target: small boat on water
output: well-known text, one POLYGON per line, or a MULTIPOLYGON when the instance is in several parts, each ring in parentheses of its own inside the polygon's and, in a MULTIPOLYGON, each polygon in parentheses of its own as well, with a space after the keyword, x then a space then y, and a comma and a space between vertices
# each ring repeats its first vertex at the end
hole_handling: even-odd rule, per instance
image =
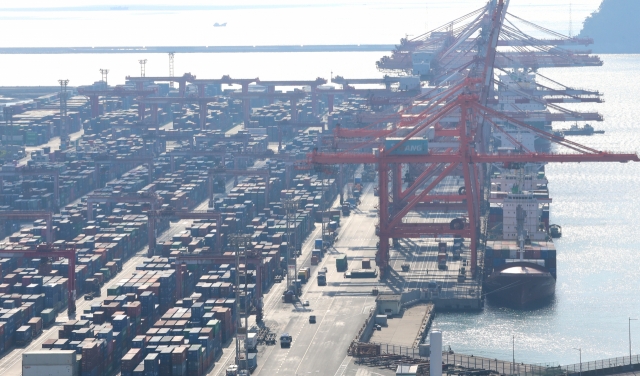
POLYGON ((549 235, 553 238, 560 238, 562 235, 562 230, 561 226, 554 224, 549 226, 549 235))
POLYGON ((576 124, 574 124, 568 129, 563 129, 559 131, 565 136, 570 135, 585 135, 602 134, 606 132, 603 130, 595 130, 590 124, 586 124, 582 127, 581 127, 576 124))

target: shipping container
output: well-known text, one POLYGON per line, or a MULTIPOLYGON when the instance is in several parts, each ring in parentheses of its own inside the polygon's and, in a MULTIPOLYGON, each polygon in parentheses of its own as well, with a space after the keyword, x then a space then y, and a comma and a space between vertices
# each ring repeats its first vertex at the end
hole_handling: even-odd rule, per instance
POLYGON ((385 143, 384 144, 385 148, 385 152, 387 152, 397 145, 401 144, 389 154, 393 155, 421 155, 428 154, 428 140, 425 138, 411 138, 403 142, 404 138, 390 137, 385 139, 385 143))

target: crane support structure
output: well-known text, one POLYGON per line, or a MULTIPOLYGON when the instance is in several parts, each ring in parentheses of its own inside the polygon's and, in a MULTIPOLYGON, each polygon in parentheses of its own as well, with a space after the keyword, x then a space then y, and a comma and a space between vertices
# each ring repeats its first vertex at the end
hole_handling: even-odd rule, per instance
POLYGON ((149 218, 148 233, 148 251, 149 257, 154 256, 156 245, 155 224, 157 220, 161 218, 170 219, 195 219, 216 220, 216 252, 222 250, 222 236, 220 233, 222 226, 222 215, 218 212, 206 210, 199 210, 193 211, 173 209, 165 209, 159 210, 153 209, 147 213, 149 218))
POLYGON ((149 196, 141 195, 124 195, 120 196, 116 195, 104 195, 94 194, 87 196, 87 221, 93 221, 93 205, 97 203, 149 203, 153 212, 161 203, 161 199, 154 195, 149 196))
MULTIPOLYGON (((193 255, 181 253, 176 256, 175 266, 176 264, 176 283, 177 299, 182 299, 182 282, 183 278, 182 273, 182 265, 186 265, 231 264, 236 265, 236 256, 233 254, 207 254, 193 255)), ((246 251, 247 255, 245 269, 250 265, 254 265, 256 270, 256 295, 253 299, 257 302, 260 302, 262 298, 262 279, 263 265, 260 253, 249 251, 246 251)))
POLYGON ((18 221, 23 220, 44 219, 46 223, 46 243, 54 243, 53 230, 53 212, 47 211, 10 211, 6 212, 2 211, 4 212, 0 212, 0 219, 7 220, 14 220, 18 221))
POLYGON ((149 89, 142 89, 138 90, 134 89, 129 89, 122 86, 116 86, 112 88, 102 89, 93 89, 89 87, 77 87, 78 94, 86 96, 89 98, 91 106, 91 117, 94 118, 101 115, 101 110, 99 101, 99 97, 145 97, 157 93, 157 88, 149 89))
POLYGON ((213 208, 214 184, 214 176, 218 175, 229 176, 235 176, 235 181, 234 185, 238 184, 237 178, 240 176, 262 176, 266 177, 265 182, 265 194, 268 200, 269 199, 270 185, 269 179, 270 175, 270 170, 266 169, 247 169, 245 170, 229 169, 212 168, 208 170, 208 186, 209 208, 213 208))
POLYGON ((94 158, 95 168, 95 176, 97 187, 101 187, 100 174, 100 166, 104 164, 133 164, 135 165, 146 164, 148 169, 148 181, 150 185, 153 181, 154 171, 154 160, 153 156, 135 156, 123 158, 114 158, 107 156, 99 156, 94 158))
POLYGON ((60 206, 59 193, 59 171, 52 169, 47 169, 24 167, 14 169, 13 171, 0 171, 0 189, 2 189, 4 177, 25 176, 51 176, 53 180, 53 185, 54 203, 56 208, 60 206))
POLYGON ((4 248, 6 249, 0 249, 0 255, 4 257, 38 258, 51 258, 55 259, 66 258, 68 259, 68 314, 70 316, 76 312, 76 306, 75 302, 76 298, 75 268, 76 262, 76 256, 75 249, 61 249, 55 248, 50 244, 42 244, 34 248, 23 249, 17 247, 14 249, 4 248))

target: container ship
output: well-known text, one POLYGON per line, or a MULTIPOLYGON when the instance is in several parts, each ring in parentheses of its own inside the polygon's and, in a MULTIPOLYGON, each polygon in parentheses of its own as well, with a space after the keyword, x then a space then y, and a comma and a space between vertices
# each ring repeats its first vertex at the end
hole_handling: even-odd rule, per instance
POLYGON ((520 308, 524 308, 547 301, 554 295, 556 280, 556 252, 551 241, 542 241, 532 240, 529 232, 525 229, 528 217, 537 210, 538 205, 532 194, 511 194, 505 201, 505 213, 504 221, 508 223, 514 219, 510 214, 515 214, 516 225, 515 232, 518 240, 487 241, 486 258, 491 261, 492 269, 485 280, 484 285, 487 298, 492 301, 520 308))
POLYGON ((485 252, 485 272, 484 289, 488 300, 501 304, 524 308, 548 301, 555 294, 556 274, 556 250, 549 234, 549 207, 551 200, 548 195, 547 181, 543 171, 543 165, 527 165, 515 170, 503 170, 495 172, 492 177, 492 190, 490 201, 489 227, 493 230, 488 234, 491 240, 487 241, 485 252))

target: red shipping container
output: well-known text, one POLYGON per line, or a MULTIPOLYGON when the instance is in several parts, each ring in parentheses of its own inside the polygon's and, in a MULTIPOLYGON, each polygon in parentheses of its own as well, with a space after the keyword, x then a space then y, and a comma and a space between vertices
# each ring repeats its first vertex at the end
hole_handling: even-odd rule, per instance
POLYGON ((42 348, 49 349, 53 348, 53 346, 57 340, 55 339, 48 339, 44 341, 42 345, 42 348))
POLYGON ((21 280, 23 286, 27 286, 31 284, 32 278, 32 276, 28 275, 24 276, 23 275, 21 280))
POLYGON ((187 353, 188 351, 186 346, 177 346, 172 352, 172 363, 175 364, 183 364, 187 359, 187 353))
POLYGON ((126 314, 131 317, 133 318, 137 318, 141 316, 141 307, 142 309, 141 303, 136 301, 137 302, 132 302, 127 304, 125 308, 126 314))
POLYGON ((42 325, 43 323, 42 318, 38 317, 33 317, 28 321, 28 325, 32 328, 32 333, 33 337, 35 337, 39 335, 42 331, 42 325))
POLYGON ((205 336, 209 338, 209 339, 213 339, 213 328, 209 327, 203 327, 200 332, 200 336, 205 336))

